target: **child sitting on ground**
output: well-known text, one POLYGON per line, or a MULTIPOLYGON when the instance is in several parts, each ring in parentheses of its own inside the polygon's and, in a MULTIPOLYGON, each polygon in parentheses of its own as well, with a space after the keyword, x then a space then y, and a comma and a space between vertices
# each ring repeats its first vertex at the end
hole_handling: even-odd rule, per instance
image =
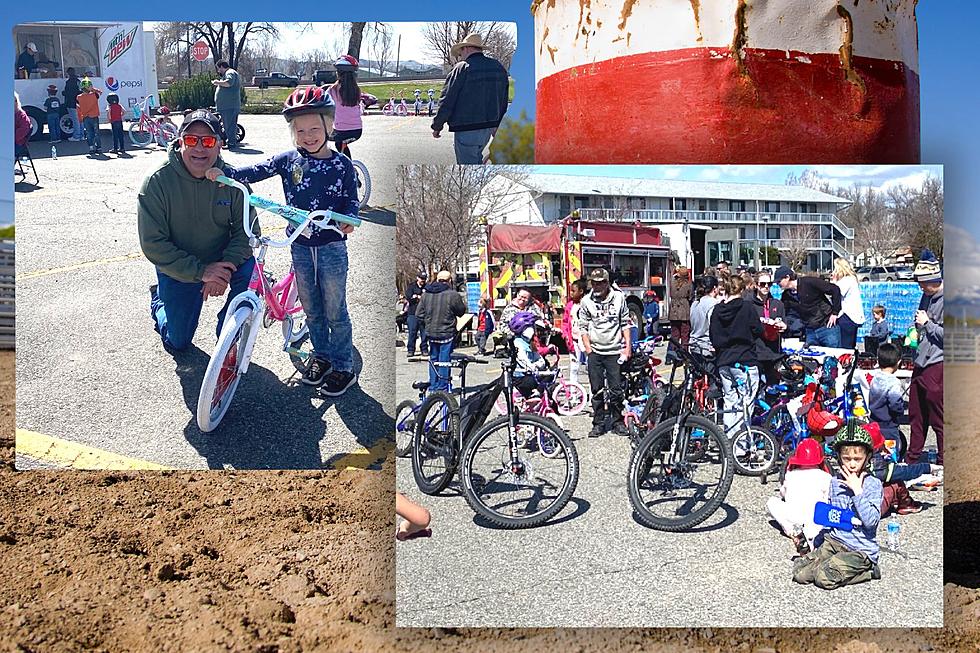
POLYGON ((805 438, 799 444, 787 463, 787 472, 780 489, 780 497, 771 497, 767 503, 768 512, 777 522, 785 535, 793 540, 796 550, 800 555, 804 555, 810 551, 809 542, 814 541, 822 527, 814 523, 814 508, 817 501, 827 502, 829 495, 831 476, 826 467, 822 445, 812 438, 805 438))
POLYGON ((831 589, 881 578, 878 566, 879 548, 876 537, 883 491, 881 482, 869 472, 873 446, 871 434, 853 418, 837 436, 834 445, 840 467, 839 475, 832 477, 829 503, 837 509, 853 511, 861 522, 850 531, 835 527, 825 532, 822 543, 812 552, 797 559, 793 566, 793 581, 803 584, 812 583, 823 589, 831 589))
POLYGON ((886 440, 877 423, 866 424, 865 429, 871 433, 874 452, 872 460, 872 472, 883 484, 883 497, 881 507, 881 516, 883 517, 893 510, 900 515, 914 514, 922 511, 922 505, 911 497, 905 483, 926 474, 942 475, 943 466, 923 462, 911 464, 895 463, 885 447, 886 440))
POLYGON ((509 320, 508 326, 515 335, 513 342, 516 349, 516 367, 513 375, 515 387, 525 399, 530 398, 539 385, 535 375, 540 375, 549 371, 547 362, 541 355, 534 344, 535 326, 539 319, 535 314, 529 311, 520 311, 509 320))

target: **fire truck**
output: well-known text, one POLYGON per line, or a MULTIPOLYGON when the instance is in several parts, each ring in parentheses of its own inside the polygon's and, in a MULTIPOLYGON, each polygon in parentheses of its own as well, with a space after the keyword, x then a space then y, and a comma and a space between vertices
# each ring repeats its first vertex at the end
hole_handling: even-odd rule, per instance
POLYGON ((661 319, 665 319, 669 296, 669 277, 673 270, 669 239, 659 228, 635 223, 580 221, 573 214, 559 224, 548 226, 497 224, 487 226, 484 246, 479 249, 479 279, 481 296, 491 298, 493 309, 503 309, 518 290, 528 289, 550 314, 556 329, 561 327, 564 306, 571 283, 598 268, 608 269, 613 283, 625 293, 634 322, 638 325, 643 321, 642 294, 649 289, 654 290, 660 300, 661 319))

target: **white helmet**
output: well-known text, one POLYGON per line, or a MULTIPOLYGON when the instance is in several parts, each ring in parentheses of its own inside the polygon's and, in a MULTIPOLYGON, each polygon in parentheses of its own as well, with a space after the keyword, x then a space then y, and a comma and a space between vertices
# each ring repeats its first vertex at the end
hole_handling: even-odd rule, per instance
POLYGON ((37 46, 32 42, 28 42, 25 47, 29 50, 36 53, 38 50, 37 46))

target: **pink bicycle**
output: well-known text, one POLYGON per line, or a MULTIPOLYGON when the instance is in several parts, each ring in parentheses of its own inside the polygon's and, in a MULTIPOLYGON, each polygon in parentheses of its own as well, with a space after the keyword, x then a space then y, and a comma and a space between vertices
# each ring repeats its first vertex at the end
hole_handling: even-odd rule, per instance
POLYGON ((334 222, 343 222, 356 226, 360 226, 361 219, 328 211, 310 212, 283 205, 261 197, 251 195, 243 184, 220 175, 216 181, 239 189, 243 196, 243 227, 256 254, 256 264, 247 290, 231 298, 221 333, 203 379, 197 406, 197 422, 201 431, 210 432, 216 428, 228 410, 241 378, 247 371, 260 326, 268 327, 277 322, 281 323, 283 339, 282 350, 288 354, 297 370, 304 371, 310 354, 301 347, 308 341, 308 329, 302 307, 298 301, 293 269, 278 283, 265 269, 265 258, 269 247, 287 248, 313 224, 320 228, 338 230, 334 222), (265 235, 255 235, 251 228, 249 205, 258 209, 275 213, 288 221, 295 229, 285 240, 275 240, 265 235))
POLYGON ((137 118, 129 127, 129 136, 133 145, 137 147, 145 147, 155 141, 168 144, 178 137, 178 128, 170 123, 161 123, 153 119, 150 115, 149 105, 151 96, 147 96, 145 100, 134 107, 134 111, 137 118))

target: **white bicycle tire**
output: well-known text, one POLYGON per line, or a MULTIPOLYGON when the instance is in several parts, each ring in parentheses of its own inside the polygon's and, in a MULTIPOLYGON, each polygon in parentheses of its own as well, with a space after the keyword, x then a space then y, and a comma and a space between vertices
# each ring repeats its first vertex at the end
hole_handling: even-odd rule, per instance
POLYGON ((358 160, 351 160, 355 170, 355 174, 361 183, 358 189, 358 196, 359 204, 362 208, 368 204, 372 188, 370 175, 365 164, 358 160))
POLYGON ((199 429, 206 433, 214 430, 220 423, 229 408, 242 376, 241 370, 245 361, 238 357, 235 367, 235 378, 223 393, 221 401, 217 407, 212 408, 213 399, 226 356, 233 345, 239 348, 239 353, 248 341, 247 330, 254 316, 254 309, 249 306, 241 306, 231 317, 227 316, 202 382, 197 405, 197 421, 199 429))

